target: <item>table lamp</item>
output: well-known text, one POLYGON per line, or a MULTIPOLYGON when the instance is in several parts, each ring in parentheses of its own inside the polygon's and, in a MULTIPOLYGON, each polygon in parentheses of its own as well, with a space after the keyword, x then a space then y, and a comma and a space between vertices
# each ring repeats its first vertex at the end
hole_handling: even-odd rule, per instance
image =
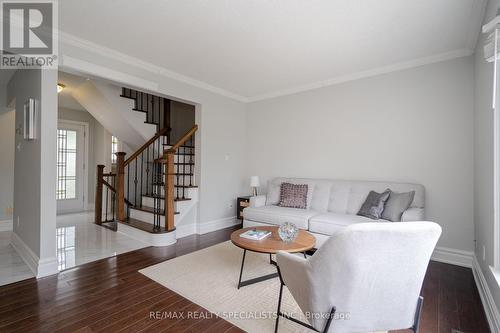
POLYGON ((257 196, 258 194, 257 190, 260 185, 260 181, 258 176, 251 176, 250 181, 250 186, 253 190, 253 196, 257 196))

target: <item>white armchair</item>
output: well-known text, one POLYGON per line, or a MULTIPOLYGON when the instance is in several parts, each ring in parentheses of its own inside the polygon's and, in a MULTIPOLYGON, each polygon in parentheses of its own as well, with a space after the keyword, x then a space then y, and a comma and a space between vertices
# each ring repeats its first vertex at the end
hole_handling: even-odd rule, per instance
POLYGON ((275 331, 277 332, 280 316, 292 320, 317 331, 341 333, 346 332, 361 332, 404 329, 409 328, 418 333, 420 315, 423 298, 419 296, 424 278, 431 255, 441 234, 441 226, 431 222, 410 222, 406 223, 366 223, 349 226, 333 235, 311 258, 305 259, 282 251, 277 254, 277 261, 281 282, 275 331), (281 296, 285 284, 309 321, 310 325, 281 313, 281 296))

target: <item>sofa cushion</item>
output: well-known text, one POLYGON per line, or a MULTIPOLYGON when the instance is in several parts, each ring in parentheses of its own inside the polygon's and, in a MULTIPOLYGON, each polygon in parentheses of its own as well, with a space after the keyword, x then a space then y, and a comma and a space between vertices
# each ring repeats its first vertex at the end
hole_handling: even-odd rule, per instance
POLYGON ((381 218, 383 210, 384 210, 385 204, 388 199, 390 194, 390 189, 380 193, 374 191, 370 191, 365 201, 356 215, 364 216, 373 219, 377 220, 381 218))
POLYGON ((286 222, 294 223, 298 228, 307 230, 309 226, 309 219, 319 213, 312 210, 308 210, 275 206, 271 206, 255 207, 248 207, 243 210, 243 215, 246 220, 276 225, 280 225, 286 222))
POLYGON ((315 186, 314 181, 305 179, 291 178, 274 178, 268 182, 266 202, 266 205, 278 205, 280 200, 281 186, 282 183, 301 184, 308 184, 307 199, 307 204, 306 209, 310 209, 311 207, 314 189, 315 186))
POLYGON ((312 217, 309 222, 309 231, 314 233, 318 233, 326 235, 331 235, 337 231, 347 226, 358 223, 365 223, 369 222, 373 223, 384 222, 388 221, 380 219, 376 222, 369 218, 361 216, 355 215, 346 214, 338 213, 325 213, 327 214, 322 214, 312 217))
POLYGON ((306 184, 293 184, 285 182, 281 184, 280 195, 280 201, 278 205, 281 207, 298 208, 302 209, 306 209, 307 205, 307 201, 308 185, 306 184))
POLYGON ((416 191, 401 193, 391 192, 389 198, 385 205, 384 211, 382 213, 382 218, 390 221, 397 222, 401 221, 402 214, 408 209, 413 201, 414 196, 416 191))

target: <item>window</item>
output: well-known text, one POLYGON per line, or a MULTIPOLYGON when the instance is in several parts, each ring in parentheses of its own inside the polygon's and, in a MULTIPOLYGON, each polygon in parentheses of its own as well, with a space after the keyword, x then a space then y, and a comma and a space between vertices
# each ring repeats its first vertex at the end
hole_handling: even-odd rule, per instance
POLYGON ((57 184, 56 195, 57 199, 72 199, 76 198, 76 176, 77 164, 76 166, 77 151, 76 147, 77 141, 77 131, 62 129, 58 129, 57 136, 57 184))
POLYGON ((116 154, 118 151, 118 141, 117 137, 113 136, 112 137, 111 154, 111 158, 112 164, 116 164, 116 158, 117 160, 116 154))

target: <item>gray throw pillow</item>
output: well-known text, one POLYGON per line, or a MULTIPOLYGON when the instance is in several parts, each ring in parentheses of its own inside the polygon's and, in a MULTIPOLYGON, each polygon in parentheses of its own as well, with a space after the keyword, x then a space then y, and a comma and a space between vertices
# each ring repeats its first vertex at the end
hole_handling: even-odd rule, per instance
POLYGON ((392 192, 391 190, 389 198, 385 205, 384 211, 382 213, 382 218, 394 222, 400 222, 403 214, 410 206, 413 201, 415 195, 415 191, 400 193, 392 192))
POLYGON ((280 200, 278 206, 284 207, 295 208, 306 209, 307 205, 307 201, 308 185, 306 184, 300 184, 282 183, 280 187, 280 200))
POLYGON ((357 215, 367 217, 373 219, 380 219, 386 202, 388 199, 390 194, 390 190, 386 190, 386 191, 382 193, 378 193, 372 190, 368 195, 357 215))

